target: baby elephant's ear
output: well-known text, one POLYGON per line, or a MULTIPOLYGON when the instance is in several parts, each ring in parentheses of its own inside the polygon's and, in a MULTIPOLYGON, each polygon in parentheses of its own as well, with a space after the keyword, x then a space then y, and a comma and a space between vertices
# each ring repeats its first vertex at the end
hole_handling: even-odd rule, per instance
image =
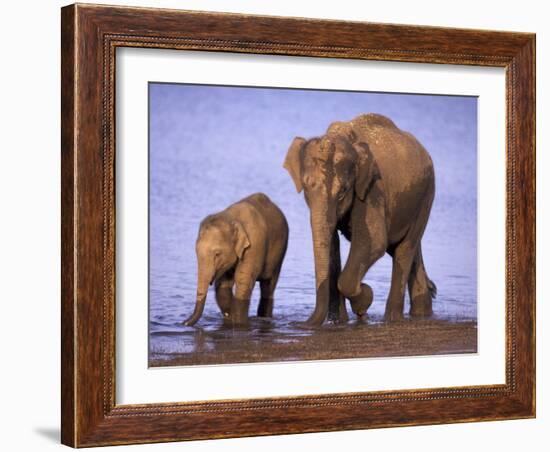
POLYGON ((233 221, 235 241, 235 252, 238 257, 238 259, 242 259, 244 252, 250 245, 249 239, 247 234, 242 224, 238 221, 233 221))
POLYGON ((355 191, 358 198, 362 201, 364 201, 371 184, 380 178, 379 168, 372 152, 367 143, 361 142, 353 144, 353 146, 357 154, 357 156, 355 191))
POLYGON ((295 137, 287 153, 283 167, 288 171, 291 176, 296 187, 297 192, 300 193, 303 189, 302 185, 301 176, 302 170, 301 155, 301 151, 306 141, 305 139, 300 137, 295 137))

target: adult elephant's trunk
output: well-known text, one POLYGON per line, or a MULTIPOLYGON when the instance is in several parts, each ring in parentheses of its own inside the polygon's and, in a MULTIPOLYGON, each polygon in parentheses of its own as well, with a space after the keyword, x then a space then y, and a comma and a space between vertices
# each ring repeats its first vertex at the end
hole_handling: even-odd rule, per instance
POLYGON ((330 285, 329 276, 331 243, 335 228, 335 214, 330 212, 326 203, 311 204, 311 224, 313 239, 315 265, 316 287, 316 302, 315 309, 307 322, 311 325, 321 325, 325 320, 328 313, 330 297, 330 285))
POLYGON ((197 287, 195 308, 193 313, 188 319, 184 321, 184 325, 191 326, 195 324, 199 320, 202 315, 207 295, 208 288, 211 282, 214 277, 214 271, 205 271, 199 264, 198 279, 198 283, 197 287))

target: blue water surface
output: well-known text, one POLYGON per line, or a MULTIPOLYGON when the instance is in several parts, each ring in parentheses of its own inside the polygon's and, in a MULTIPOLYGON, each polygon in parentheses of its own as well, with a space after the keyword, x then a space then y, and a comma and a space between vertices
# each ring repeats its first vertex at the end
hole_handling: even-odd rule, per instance
MULTIPOLYGON (((285 212, 290 228, 289 245, 276 292, 275 317, 278 335, 282 337, 293 328, 293 321, 305 320, 312 311, 315 301, 315 284, 309 213, 302 194, 297 194, 291 179, 282 166, 288 147, 295 136, 310 137, 321 135, 333 120, 349 120, 362 113, 375 112, 388 116, 402 129, 413 133, 433 157, 436 175, 436 196, 422 244, 427 272, 438 286, 438 296, 434 303, 434 317, 458 321, 475 320, 477 316, 477 97, 368 93, 150 83, 150 146, 149 153, 150 188, 149 197, 150 221, 150 352, 156 353, 185 350, 181 335, 175 334, 186 330, 179 323, 192 312, 195 298, 197 268, 194 246, 200 221, 207 215, 222 210, 232 203, 254 192, 265 192, 285 212)), ((391 277, 391 259, 385 255, 364 278, 374 289, 374 302, 369 311, 370 317, 376 320, 382 317, 391 277)), ((219 327, 221 316, 211 290, 200 326, 206 330, 219 327)), ((350 245, 342 238, 342 258, 344 262, 350 245)), ((250 311, 255 312, 259 291, 256 287, 250 311)))

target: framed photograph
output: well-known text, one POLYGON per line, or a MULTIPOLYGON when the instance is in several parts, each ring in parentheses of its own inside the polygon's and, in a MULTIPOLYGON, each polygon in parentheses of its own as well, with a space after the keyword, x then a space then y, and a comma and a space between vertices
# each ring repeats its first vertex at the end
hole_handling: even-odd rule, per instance
POLYGON ((535 417, 535 38, 534 34, 74 4, 62 11, 62 443, 77 447, 525 418, 535 417))

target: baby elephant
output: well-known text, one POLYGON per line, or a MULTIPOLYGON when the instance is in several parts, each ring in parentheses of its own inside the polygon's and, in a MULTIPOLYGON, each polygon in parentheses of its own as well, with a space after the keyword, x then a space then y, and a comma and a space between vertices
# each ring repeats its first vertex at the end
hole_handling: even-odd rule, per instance
POLYGON ((198 266, 198 283, 195 308, 193 313, 183 324, 192 325, 198 321, 203 312, 209 284, 215 283, 216 300, 226 320, 237 326, 247 325, 248 313, 251 295, 256 281, 260 281, 261 297, 257 313, 263 317, 271 317, 273 309, 273 296, 287 247, 288 235, 288 225, 285 217, 281 211, 265 194, 257 193, 243 199, 220 212, 207 217, 201 222, 196 247, 198 266))

